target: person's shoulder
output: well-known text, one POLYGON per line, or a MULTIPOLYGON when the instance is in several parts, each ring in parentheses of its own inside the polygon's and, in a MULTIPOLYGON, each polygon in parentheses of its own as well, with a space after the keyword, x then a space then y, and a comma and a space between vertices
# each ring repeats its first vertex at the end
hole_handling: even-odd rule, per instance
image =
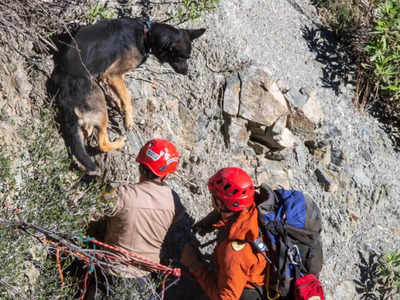
POLYGON ((152 180, 148 180, 144 181, 135 185, 135 188, 138 189, 145 190, 149 192, 154 191, 154 192, 163 193, 171 193, 171 187, 167 184, 163 182, 159 182, 152 180))
POLYGON ((118 186, 118 189, 119 193, 127 193, 131 192, 136 191, 139 189, 140 189, 140 183, 123 183, 118 186))

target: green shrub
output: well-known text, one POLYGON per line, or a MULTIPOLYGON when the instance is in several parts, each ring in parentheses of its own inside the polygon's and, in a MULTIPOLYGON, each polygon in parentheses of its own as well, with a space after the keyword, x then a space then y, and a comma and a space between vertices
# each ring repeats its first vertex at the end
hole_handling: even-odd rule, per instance
POLYGON ((397 0, 387 0, 387 1, 378 6, 376 24, 371 33, 372 37, 371 40, 365 48, 368 52, 370 56, 369 61, 364 67, 372 69, 375 76, 377 87, 382 96, 391 100, 400 100, 400 21, 400 2, 397 0))
MULTIPOLYGON (((102 191, 103 186, 101 182, 93 181, 87 183, 81 182, 81 175, 70 170, 71 161, 67 154, 66 148, 59 134, 54 111, 46 109, 42 109, 39 116, 40 122, 34 121, 30 127, 25 127, 18 132, 19 136, 26 142, 18 157, 21 165, 11 167, 12 159, 4 153, 0 152, 0 192, 3 196, 0 200, 0 220, 15 221, 23 221, 39 225, 57 232, 64 232, 70 235, 78 235, 85 231, 90 218, 98 209, 99 195, 102 191)), ((79 285, 68 285, 67 288, 61 289, 56 263, 48 253, 44 245, 33 237, 18 229, 0 224, 0 270, 2 282, 0 282, 0 299, 8 299, 21 294, 20 299, 49 299, 57 295, 66 298, 70 298, 79 290, 79 285)))
MULTIPOLYGON (((356 82, 356 90, 354 100, 355 105, 361 109, 368 108, 372 114, 379 119, 390 133, 396 147, 400 147, 400 35, 400 0, 313 0, 324 23, 335 35, 337 39, 342 45, 351 67, 357 73, 350 79, 356 82)), ((347 82, 347 75, 341 79, 347 82)))
POLYGON ((398 250, 393 252, 386 255, 381 256, 379 260, 380 266, 378 267, 377 278, 378 276, 379 289, 383 300, 384 299, 393 299, 397 300, 400 299, 400 250, 398 250), (397 295, 398 298, 393 298, 397 295))

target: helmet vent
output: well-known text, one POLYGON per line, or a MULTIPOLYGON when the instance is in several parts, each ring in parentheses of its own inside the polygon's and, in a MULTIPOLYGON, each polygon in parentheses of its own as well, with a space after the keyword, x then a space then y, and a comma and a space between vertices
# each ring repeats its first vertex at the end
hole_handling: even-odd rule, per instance
POLYGON ((246 190, 245 189, 242 193, 242 194, 246 194, 246 190))
POLYGON ((220 184, 224 181, 221 179, 219 180, 215 183, 220 184))
POLYGON ((234 195, 239 192, 238 189, 236 189, 232 191, 232 195, 234 195))
POLYGON ((231 186, 231 184, 227 184, 224 186, 224 190, 226 190, 230 188, 231 186))

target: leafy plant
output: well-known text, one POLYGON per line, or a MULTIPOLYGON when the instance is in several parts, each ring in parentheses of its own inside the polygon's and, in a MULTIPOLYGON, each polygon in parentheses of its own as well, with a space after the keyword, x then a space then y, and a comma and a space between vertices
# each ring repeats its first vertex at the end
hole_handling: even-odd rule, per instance
POLYGON ((400 100, 400 85, 399 81, 400 75, 400 2, 397 0, 388 0, 378 6, 376 24, 372 32, 371 31, 372 38, 368 45, 365 48, 370 56, 369 63, 364 66, 373 70, 375 77, 378 90, 385 96, 392 100, 400 100))
MULTIPOLYGON (((355 75, 339 74, 343 82, 355 81, 356 87, 354 101, 355 105, 361 109, 367 108, 370 112, 382 122, 394 143, 396 149, 400 149, 400 14, 400 1, 395 0, 312 0, 322 18, 324 24, 334 33, 336 38, 342 46, 350 65, 350 70, 354 70, 355 75)), ((331 66, 328 60, 327 65, 331 66)))
POLYGON ((393 299, 397 300, 400 299, 400 250, 398 250, 383 256, 381 256, 379 260, 380 264, 377 274, 378 278, 378 283, 380 284, 380 288, 381 294, 383 299, 393 299), (399 298, 391 298, 397 295, 399 298))
POLYGON ((362 300, 400 300, 400 249, 399 249, 391 253, 385 254, 381 254, 374 252, 370 252, 365 256, 363 253, 359 252, 360 258, 360 262, 358 265, 360 269, 360 279, 354 281, 356 285, 356 289, 362 300))
POLYGON ((193 20, 198 18, 204 13, 208 11, 212 10, 216 8, 216 4, 220 1, 218 0, 182 0, 179 5, 176 11, 170 15, 175 19, 178 19, 182 21, 189 20, 193 20))
POLYGON ((101 19, 111 19, 115 17, 115 13, 108 7, 104 4, 105 5, 101 5, 98 1, 97 3, 91 6, 85 16, 88 24, 92 24, 100 20, 101 19))

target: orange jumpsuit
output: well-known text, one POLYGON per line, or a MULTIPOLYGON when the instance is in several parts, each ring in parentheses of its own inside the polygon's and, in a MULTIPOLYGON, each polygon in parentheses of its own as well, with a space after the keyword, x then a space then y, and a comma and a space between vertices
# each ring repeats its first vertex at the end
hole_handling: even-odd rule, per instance
POLYGON ((242 211, 233 224, 230 225, 220 221, 214 226, 223 230, 228 230, 228 235, 221 241, 217 245, 214 252, 218 270, 217 273, 209 272, 206 266, 203 266, 193 274, 203 289, 211 300, 239 300, 245 288, 254 288, 248 283, 251 282, 260 286, 264 286, 264 275, 267 263, 262 254, 254 252, 249 242, 253 241, 259 236, 258 217, 258 212, 254 204, 250 209, 242 211))

